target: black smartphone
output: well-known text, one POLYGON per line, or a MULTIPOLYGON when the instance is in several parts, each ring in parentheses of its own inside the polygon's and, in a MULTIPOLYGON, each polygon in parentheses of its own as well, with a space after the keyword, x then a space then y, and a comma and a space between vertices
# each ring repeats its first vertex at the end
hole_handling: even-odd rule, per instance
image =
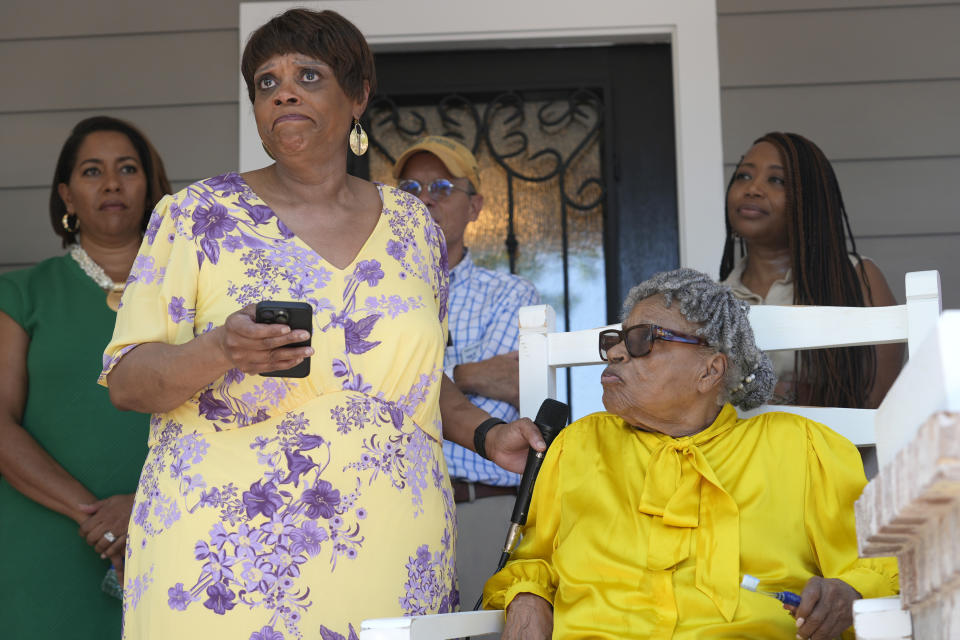
MULTIPOLYGON (((312 337, 313 319, 313 310, 310 304, 301 302, 283 301, 262 301, 256 305, 255 319, 256 323, 275 324, 287 324, 291 330, 306 330, 312 337)), ((263 372, 259 375, 266 376, 295 377, 301 378, 308 376, 310 371, 310 357, 290 369, 263 372)), ((311 338, 304 341, 290 344, 286 347, 310 346, 311 338)))

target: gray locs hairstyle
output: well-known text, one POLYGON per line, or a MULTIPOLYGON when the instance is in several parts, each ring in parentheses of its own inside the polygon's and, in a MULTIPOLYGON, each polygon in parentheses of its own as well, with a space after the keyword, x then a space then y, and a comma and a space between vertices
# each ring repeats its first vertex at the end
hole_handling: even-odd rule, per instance
POLYGON ((717 283, 706 274, 692 269, 683 268, 658 274, 630 289, 623 306, 622 317, 624 322, 636 304, 642 300, 660 294, 669 309, 675 299, 679 304, 679 311, 688 322, 699 325, 696 334, 706 339, 713 348, 727 356, 728 366, 724 388, 718 399, 720 403, 729 402, 743 409, 752 409, 768 401, 776 384, 776 378, 770 358, 756 346, 753 332, 748 320, 749 305, 735 297, 728 286, 717 283))

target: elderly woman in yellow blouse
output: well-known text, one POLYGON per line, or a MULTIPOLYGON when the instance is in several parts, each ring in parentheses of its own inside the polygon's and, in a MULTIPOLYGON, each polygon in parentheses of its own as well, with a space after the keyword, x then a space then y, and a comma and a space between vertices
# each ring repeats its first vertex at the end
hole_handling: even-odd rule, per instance
POLYGON ((632 289, 624 305, 623 329, 600 334, 600 356, 609 363, 601 376, 606 412, 590 415, 570 425, 552 444, 539 475, 524 536, 508 566, 488 580, 483 600, 488 608, 506 608, 505 639, 566 638, 835 638, 852 624, 852 600, 894 594, 899 587, 894 559, 864 560, 857 557, 853 504, 866 482, 856 447, 825 426, 788 413, 769 413, 741 421, 733 407, 751 408, 766 402, 776 383, 769 358, 757 349, 747 318, 748 306, 701 272, 683 269, 658 275, 632 289), (757 577, 762 591, 793 591, 801 595, 801 605, 786 612, 776 599, 739 588, 744 573, 757 577))

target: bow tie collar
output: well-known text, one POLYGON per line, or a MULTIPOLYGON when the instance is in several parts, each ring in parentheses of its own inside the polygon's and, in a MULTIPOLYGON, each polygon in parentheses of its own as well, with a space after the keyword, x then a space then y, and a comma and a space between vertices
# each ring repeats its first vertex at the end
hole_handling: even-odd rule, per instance
POLYGON ((715 603, 725 620, 732 621, 739 602, 739 510, 733 499, 721 485, 700 447, 734 427, 738 420, 735 409, 727 403, 710 427, 694 435, 677 438, 661 435, 661 444, 653 452, 647 469, 640 501, 640 511, 653 517, 647 558, 650 570, 667 570, 689 558, 692 532, 697 528, 696 587, 715 603))

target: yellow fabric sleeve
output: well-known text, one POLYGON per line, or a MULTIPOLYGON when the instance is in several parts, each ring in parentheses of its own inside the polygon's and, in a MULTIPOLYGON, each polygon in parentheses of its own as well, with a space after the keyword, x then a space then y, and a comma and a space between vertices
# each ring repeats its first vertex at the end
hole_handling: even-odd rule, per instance
POLYGON ((545 457, 536 481, 527 522, 523 530, 523 537, 513 553, 506 567, 490 578, 485 585, 483 597, 483 607, 490 609, 505 609, 518 594, 527 592, 540 596, 553 605, 556 591, 559 580, 552 557, 557 545, 557 534, 560 523, 560 509, 553 497, 559 495, 560 484, 559 467, 563 449, 565 432, 561 432, 552 444, 545 457))
POLYGON ((837 578, 852 586, 864 599, 894 595, 899 591, 898 571, 896 558, 859 559, 849 552, 857 549, 854 503, 861 493, 866 483, 859 452, 849 441, 818 423, 807 421, 807 476, 805 490, 806 517, 805 529, 820 570, 824 578, 837 578))
POLYGON ((104 367, 99 383, 107 387, 106 377, 123 355, 140 344, 155 342, 170 344, 184 344, 207 329, 196 329, 193 321, 196 311, 200 258, 192 233, 190 211, 181 210, 174 196, 167 195, 157 204, 139 253, 135 260, 123 297, 112 339, 104 352, 104 367))

